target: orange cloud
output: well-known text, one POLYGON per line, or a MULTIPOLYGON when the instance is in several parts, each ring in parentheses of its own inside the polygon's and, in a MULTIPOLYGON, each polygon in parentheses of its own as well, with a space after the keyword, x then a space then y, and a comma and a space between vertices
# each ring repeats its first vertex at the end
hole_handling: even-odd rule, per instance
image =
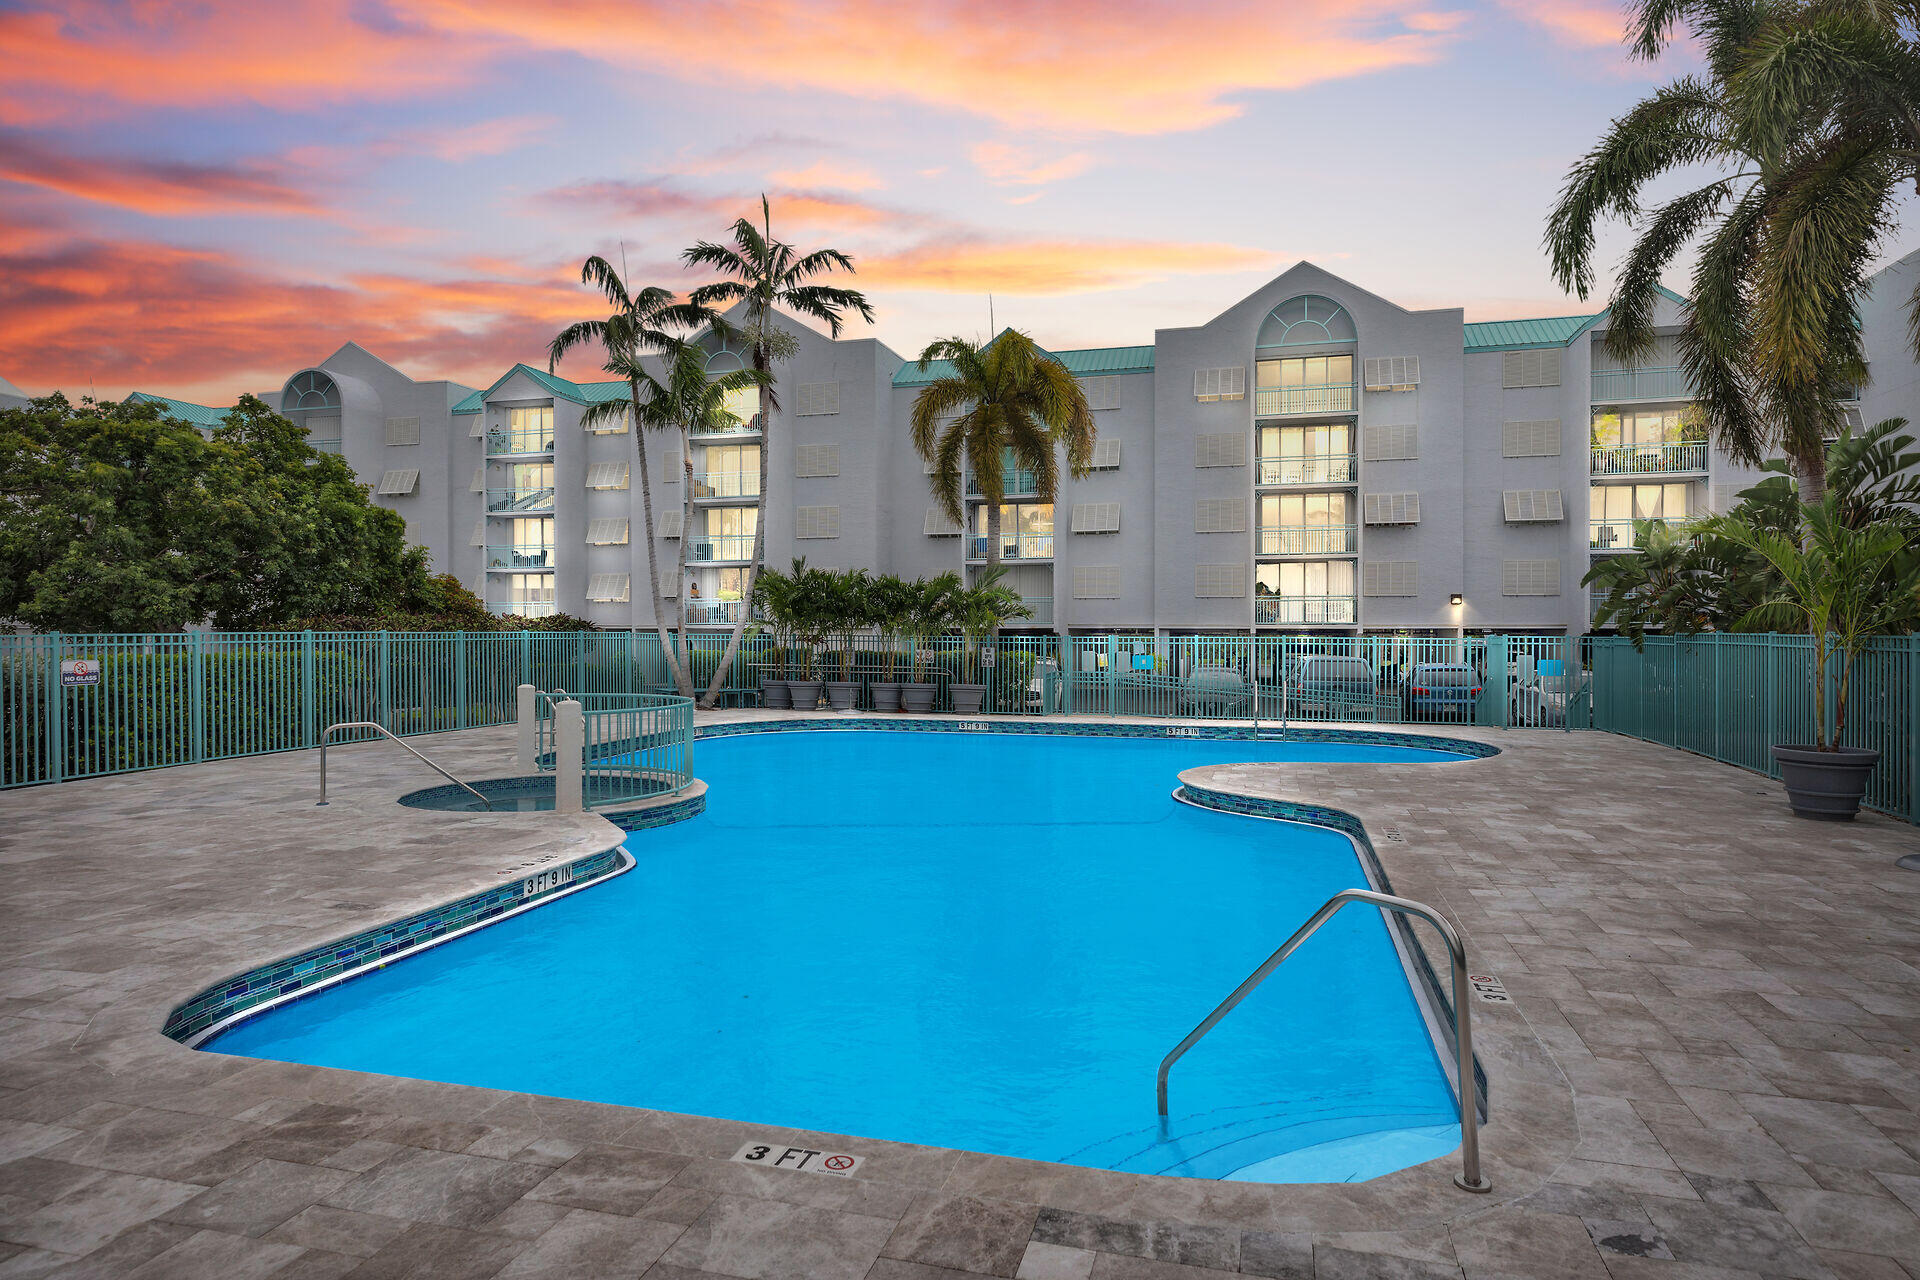
POLYGON ((70 196, 150 214, 169 215, 244 212, 315 212, 321 207, 313 196, 293 185, 273 167, 252 162, 226 166, 154 161, 128 157, 90 158, 44 147, 18 136, 0 135, 0 179, 48 189, 70 196))
POLYGON ((498 155, 517 149, 539 139, 560 123, 558 116, 530 115, 514 117, 504 117, 438 131, 419 131, 402 139, 402 145, 411 144, 443 160, 459 162, 478 157, 498 155))
POLYGON ((1578 48, 1620 45, 1626 30, 1626 21, 1619 5, 1598 0, 1501 0, 1503 7, 1522 19, 1547 31, 1556 41, 1578 48))
POLYGON ((883 188, 887 184, 868 169, 855 165, 846 165, 822 160, 802 169, 783 169, 768 174, 768 180, 773 184, 792 189, 822 189, 858 192, 883 188))
POLYGON ((1276 255, 1233 245, 1198 243, 1094 239, 1082 240, 961 241, 933 240, 900 252, 864 256, 857 261, 862 287, 963 293, 1064 294, 1133 287, 1175 274, 1230 272, 1271 265, 1276 255))
POLYGON ((1041 185, 1078 175, 1093 165, 1093 157, 1085 152, 1077 152, 1049 160, 1041 160, 1033 149, 1000 142, 981 142, 970 148, 969 157, 989 181, 997 185, 1041 185))
POLYGON ((1171 22, 1160 0, 1036 0, 1012 19, 1001 6, 952 0, 904 6, 888 0, 729 0, 693 5, 677 0, 388 0, 384 9, 319 0, 152 1, 129 12, 108 0, 28 0, 48 7, 0 12, 1 120, 44 119, 110 105, 204 106, 238 101, 306 108, 317 102, 388 100, 475 82, 531 51, 548 51, 685 80, 913 101, 1014 125, 1094 133, 1153 134, 1203 127, 1239 115, 1238 94, 1289 89, 1436 60, 1449 38, 1420 0, 1191 0, 1171 22))

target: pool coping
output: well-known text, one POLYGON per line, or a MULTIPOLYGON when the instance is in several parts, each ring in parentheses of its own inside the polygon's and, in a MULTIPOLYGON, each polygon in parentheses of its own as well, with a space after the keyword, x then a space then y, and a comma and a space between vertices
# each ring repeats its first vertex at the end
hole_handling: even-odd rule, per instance
MULTIPOLYGON (((1502 1111, 1483 1128, 1483 1166, 1494 1183, 1493 1195, 1468 1195, 1451 1184, 1456 1152, 1359 1183, 1244 1183, 1156 1174, 1130 1173, 877 1138, 784 1128, 775 1124, 686 1115, 641 1107, 558 1098, 559 1103, 699 1123, 711 1134, 729 1135, 734 1146, 775 1136, 779 1140, 875 1155, 933 1152, 962 1161, 975 1190, 1100 1213, 1118 1202, 1149 1216, 1240 1228, 1282 1220, 1290 1231, 1345 1232, 1376 1227, 1384 1211, 1405 1224, 1435 1224, 1486 1209, 1533 1191, 1572 1147, 1571 1099, 1563 1076, 1557 1080, 1564 1142, 1536 1142, 1534 1119, 1525 1107, 1529 1089, 1518 1089, 1502 1063, 1502 1111), (1515 1133, 1528 1137, 1517 1159, 1501 1140, 1515 1133)), ((1064 736, 1244 738, 1246 730, 1229 725, 1121 724, 1098 720, 1033 723, 936 716, 905 720, 904 726, 920 731, 1021 733, 1064 736)), ((1457 761, 1269 764, 1274 769, 1334 768, 1350 779, 1353 771, 1429 770, 1446 765, 1485 765, 1505 754, 1500 747, 1470 739, 1315 726, 1290 740, 1364 742, 1452 751, 1465 757, 1457 761)), ((820 713, 814 715, 701 726, 700 739, 770 732, 881 730, 904 727, 893 717, 820 713)), ((691 816, 705 806, 705 783, 697 783, 698 793, 655 802, 657 825, 691 816)), ((1201 784, 1196 775, 1232 766, 1215 764, 1179 774, 1180 785, 1235 797, 1255 806, 1271 798, 1201 784)), ((1361 820, 1343 810, 1319 806, 1333 829, 1361 820)), ((406 811, 432 819, 471 820, 482 815, 416 809, 406 811)), ((1485 1050, 1476 1053, 1476 1083, 1492 1087, 1485 1050)), ((1507 1055, 1519 1063, 1544 1054, 1536 1042, 1531 1054, 1507 1055)), ((532 909, 559 895, 543 893, 522 909, 532 909)), ((333 980, 342 981, 364 970, 363 964, 333 980)), ((496 914, 472 926, 477 929, 504 917, 496 914)), ((604 874, 576 887, 584 889, 607 878, 604 874)), ((433 1082, 453 1089, 474 1088, 452 1082, 433 1082)), ((1416 954, 1426 959, 1415 935, 1416 954)))

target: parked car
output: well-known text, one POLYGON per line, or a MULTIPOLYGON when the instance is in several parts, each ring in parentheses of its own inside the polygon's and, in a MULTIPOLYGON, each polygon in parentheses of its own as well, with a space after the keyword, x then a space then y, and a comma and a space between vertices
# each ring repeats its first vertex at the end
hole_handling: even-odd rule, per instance
POLYGON ((1252 703, 1249 687, 1239 671, 1229 667, 1203 666, 1193 669, 1183 682, 1179 696, 1179 710, 1182 715, 1211 716, 1237 716, 1249 714, 1252 703))
POLYGON ((1566 663, 1559 659, 1543 659, 1517 674, 1510 693, 1510 724, 1516 726, 1541 727, 1566 727, 1569 706, 1584 689, 1585 677, 1580 671, 1568 672, 1566 663))
POLYGON ((1471 666, 1464 664, 1420 663, 1412 667, 1403 689, 1403 707, 1407 720, 1429 716, 1466 721, 1470 720, 1483 686, 1481 678, 1471 666))
POLYGON ((1370 718, 1373 714, 1376 688, 1373 666, 1364 658, 1318 654, 1302 656, 1296 660, 1287 680, 1289 714, 1305 715, 1317 710, 1331 717, 1350 717, 1360 711, 1370 718))

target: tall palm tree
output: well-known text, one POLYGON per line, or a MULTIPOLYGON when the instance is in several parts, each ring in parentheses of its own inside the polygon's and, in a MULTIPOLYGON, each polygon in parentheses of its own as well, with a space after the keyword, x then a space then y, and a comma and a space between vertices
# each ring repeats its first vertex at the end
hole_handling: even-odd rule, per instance
POLYGON ((659 386, 642 364, 645 355, 669 349, 678 343, 677 333, 693 330, 714 320, 712 310, 692 301, 676 302, 673 291, 651 285, 633 290, 609 261, 595 254, 583 262, 581 281, 600 290, 612 310, 605 319, 579 321, 563 329, 549 344, 549 373, 574 348, 595 343, 603 349, 605 371, 629 386, 629 404, 611 400, 590 405, 582 415, 583 426, 627 419, 631 424, 637 455, 650 595, 649 602, 661 648, 677 686, 689 684, 670 641, 661 610, 655 548, 655 525, 644 427, 646 398, 659 386))
MULTIPOLYGON (((726 403, 737 392, 760 384, 761 376, 754 370, 733 371, 710 379, 706 369, 706 352, 693 342, 674 341, 665 353, 663 378, 644 377, 648 394, 643 398, 640 421, 643 428, 673 431, 679 438, 681 465, 682 521, 675 581, 679 601, 675 648, 684 660, 675 664, 675 679, 680 696, 694 697, 686 640, 688 592, 686 571, 689 543, 693 537, 693 467, 691 449, 692 436, 737 428, 741 421, 726 403)), ((731 331, 717 318, 712 324, 723 334, 731 331)))
POLYGON ((1573 169, 1549 222, 1546 241, 1557 279, 1584 299, 1592 287, 1596 227, 1607 218, 1629 223, 1637 233, 1611 297, 1607 349, 1618 358, 1635 359, 1651 349, 1661 273, 1688 244, 1700 245, 1679 343, 1682 361, 1717 443, 1735 459, 1756 465, 1776 442, 1790 460, 1803 502, 1817 503, 1824 486, 1824 443, 1842 424, 1841 401, 1866 375, 1854 305, 1876 248, 1892 229, 1899 189, 1920 172, 1920 55, 1898 27, 1917 12, 1910 0, 1634 0, 1630 35, 1634 57, 1656 59, 1681 25, 1691 28, 1703 56, 1705 74, 1674 80, 1620 118, 1573 169), (1708 171, 1709 181, 1657 205, 1642 203, 1647 186, 1677 171, 1708 171))
MULTIPOLYGON (((803 254, 771 234, 769 201, 762 195, 762 224, 757 227, 747 218, 739 218, 732 227, 732 246, 700 241, 682 255, 688 265, 715 270, 725 278, 693 290, 690 301, 708 307, 745 303, 742 327, 750 345, 752 369, 761 377, 762 423, 759 488, 756 500, 756 528, 743 599, 752 599, 752 588, 764 559, 770 449, 775 414, 780 406, 771 366, 778 360, 790 358, 797 346, 792 335, 779 327, 775 308, 825 323, 832 337, 839 338, 849 311, 871 323, 875 312, 861 292, 813 282, 835 270, 853 273, 853 260, 841 251, 827 248, 803 254)), ((710 707, 726 679, 746 627, 744 608, 700 705, 710 707)))
POLYGON ((1088 473, 1097 430, 1082 389, 1070 370, 1021 331, 1008 329, 983 347, 963 338, 936 339, 923 350, 916 367, 924 372, 936 361, 946 361, 952 371, 923 387, 912 408, 910 423, 914 448, 930 468, 930 492, 952 521, 964 525, 963 471, 971 471, 986 506, 988 572, 997 571, 1001 557, 1001 506, 1006 490, 1006 464, 1034 473, 1036 496, 1051 504, 1056 499, 1059 473, 1055 450, 1064 445, 1070 472, 1076 479, 1088 473))

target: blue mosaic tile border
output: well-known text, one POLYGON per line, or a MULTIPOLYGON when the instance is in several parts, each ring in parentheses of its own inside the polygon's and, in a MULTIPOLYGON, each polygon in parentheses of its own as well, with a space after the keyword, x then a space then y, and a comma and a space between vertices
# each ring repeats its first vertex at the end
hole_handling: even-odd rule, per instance
MULTIPOLYGON (((1351 838, 1375 888, 1382 893, 1394 894, 1391 880, 1362 823, 1355 815, 1344 810, 1283 799, 1252 796, 1182 783, 1174 797, 1200 807, 1231 814, 1307 824, 1334 830, 1351 838)), ((1387 917, 1405 944, 1406 953, 1413 958, 1418 977, 1433 1008, 1443 1013, 1438 1021, 1447 1040, 1446 1053, 1453 1054, 1454 1009, 1449 983, 1441 979, 1411 918, 1399 912, 1389 912, 1387 917)), ((1475 1087, 1483 1113, 1487 1104, 1489 1085, 1483 1069, 1476 1057, 1474 1064, 1475 1087)))
POLYGON ((706 807, 705 792, 669 803, 640 809, 616 810, 598 809, 594 811, 628 833, 656 828, 691 819, 704 811, 706 807))
MULTIPOLYGON (((893 718, 889 716, 847 717, 827 713, 814 718, 766 721, 751 721, 695 726, 696 739, 776 732, 889 730, 937 732, 976 732, 1025 735, 1248 740, 1244 728, 1221 725, 1170 725, 1105 722, 1077 722, 1015 718, 893 718)), ((1426 734, 1302 727, 1289 727, 1284 739, 1264 735, 1260 741, 1321 742, 1390 746, 1449 752, 1474 759, 1499 755, 1501 748, 1482 742, 1426 734)))
POLYGON ((608 876, 623 867, 627 858, 619 846, 377 926, 231 977, 187 999, 170 1013, 163 1026, 163 1034, 185 1043, 228 1019, 366 967, 378 965, 399 954, 551 896, 608 876))

